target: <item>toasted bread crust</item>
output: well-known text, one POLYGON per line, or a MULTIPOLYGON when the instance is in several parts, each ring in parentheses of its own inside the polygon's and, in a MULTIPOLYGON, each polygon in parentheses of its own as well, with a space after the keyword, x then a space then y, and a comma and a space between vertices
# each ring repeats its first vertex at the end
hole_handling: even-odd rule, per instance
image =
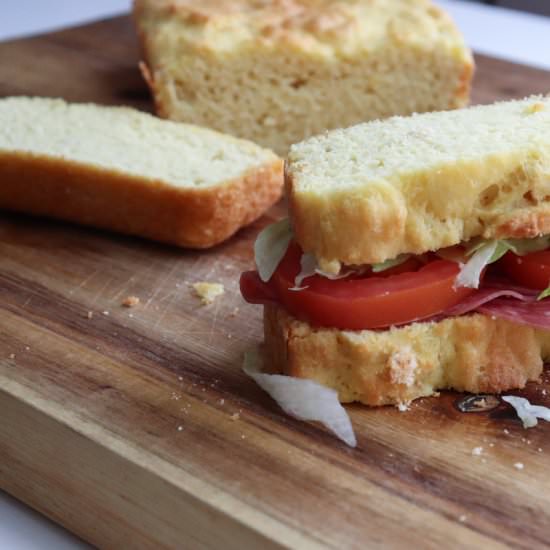
POLYGON ((267 365, 270 371, 302 378, 310 378, 336 390, 342 402, 359 401, 368 405, 380 405, 406 403, 419 397, 431 395, 439 389, 449 389, 477 393, 482 392, 497 393, 522 387, 529 381, 538 379, 542 371, 543 359, 550 357, 550 331, 543 331, 476 313, 435 322, 418 323, 382 331, 343 331, 335 329, 315 328, 292 317, 282 309, 274 306, 264 306, 264 324, 267 365))
POLYGON ((165 183, 71 161, 17 152, 0 152, 0 208, 63 219, 78 223, 148 238, 185 247, 200 248, 210 247, 228 238, 240 228, 256 219, 280 197, 283 182, 282 161, 278 159, 250 171, 238 179, 203 188, 176 188, 165 183))

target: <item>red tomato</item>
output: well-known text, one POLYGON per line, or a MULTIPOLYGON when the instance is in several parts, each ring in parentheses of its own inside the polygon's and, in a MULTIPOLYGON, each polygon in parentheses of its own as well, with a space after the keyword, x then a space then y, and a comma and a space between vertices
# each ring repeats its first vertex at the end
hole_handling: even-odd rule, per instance
POLYGON ((510 252, 505 255, 500 261, 503 269, 510 278, 515 282, 521 285, 529 288, 542 290, 547 288, 550 283, 550 250, 545 250, 527 254, 523 256, 518 256, 510 252))
POLYGON ((462 288, 455 289, 453 285, 460 268, 455 262, 444 260, 435 260, 423 265, 415 260, 378 274, 371 273, 333 280, 317 275, 306 278, 301 285, 308 287, 299 291, 290 290, 294 285, 294 280, 300 269, 301 249, 293 243, 268 284, 262 283, 254 272, 245 273, 241 278, 241 290, 246 300, 254 303, 279 302, 296 318, 307 321, 313 325, 355 330, 386 327, 433 316, 456 304, 471 293, 474 289, 462 288), (266 288, 262 297, 262 284, 266 288))

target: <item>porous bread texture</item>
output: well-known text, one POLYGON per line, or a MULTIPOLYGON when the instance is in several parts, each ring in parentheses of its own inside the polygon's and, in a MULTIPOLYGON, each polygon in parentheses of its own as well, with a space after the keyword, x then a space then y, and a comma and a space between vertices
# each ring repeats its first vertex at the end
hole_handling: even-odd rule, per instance
POLYGON ((153 92, 158 113, 163 117, 199 124, 252 140, 285 155, 290 144, 326 130, 393 115, 460 107, 467 103, 473 68, 472 56, 450 18, 428 0, 204 0, 134 0, 134 13, 145 59, 144 74, 153 92))
POLYGON ((529 381, 537 380, 541 375, 544 359, 550 358, 550 332, 475 313, 434 322, 421 322, 382 331, 348 331, 326 328, 315 328, 304 322, 296 320, 281 308, 269 305, 264 307, 264 320, 266 365, 270 372, 311 379, 337 391, 341 402, 358 401, 371 406, 407 403, 419 397, 432 395, 438 390, 448 389, 476 393, 484 392, 497 393, 523 387, 529 381))
POLYGON ((447 112, 430 113, 371 122, 318 136, 292 146, 286 166, 286 181, 291 219, 297 240, 305 251, 315 254, 323 268, 328 271, 337 271, 341 264, 371 264, 393 258, 402 253, 419 254, 449 246, 480 236, 484 238, 528 238, 550 233, 550 98, 540 96, 447 112))
POLYGON ((0 208, 4 208, 60 218, 180 245, 201 248, 212 246, 226 239, 242 226, 256 219, 279 198, 283 186, 282 161, 275 154, 252 143, 206 129, 167 121, 127 108, 104 107, 91 104, 70 104, 58 99, 16 97, 0 100, 0 208))

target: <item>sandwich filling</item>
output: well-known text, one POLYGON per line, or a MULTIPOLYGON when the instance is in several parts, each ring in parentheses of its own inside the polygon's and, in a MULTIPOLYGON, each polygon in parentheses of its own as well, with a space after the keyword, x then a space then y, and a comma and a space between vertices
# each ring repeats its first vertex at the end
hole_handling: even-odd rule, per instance
POLYGON ((323 272, 318 266, 315 257, 302 251, 293 238, 288 219, 269 226, 260 233, 255 245, 257 271, 243 272, 240 283, 241 291, 246 301, 257 304, 274 303, 283 307, 296 318, 314 325, 347 330, 382 329, 420 321, 438 321, 446 317, 476 312, 540 328, 550 329, 550 292, 550 235, 530 239, 519 239, 484 241, 476 240, 417 256, 404 254, 380 264, 345 267, 336 275, 323 272))

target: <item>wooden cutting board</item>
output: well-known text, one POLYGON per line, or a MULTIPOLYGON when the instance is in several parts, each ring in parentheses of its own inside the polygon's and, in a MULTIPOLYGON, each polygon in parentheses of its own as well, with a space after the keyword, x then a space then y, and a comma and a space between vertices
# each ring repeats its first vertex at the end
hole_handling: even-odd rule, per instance
MULTIPOLYGON (((347 407, 359 440, 356 450, 344 446, 319 426, 290 419, 240 368, 243 351, 262 340, 260 308, 243 304, 236 287, 239 273, 252 265, 251 245, 259 228, 284 213, 280 204, 260 221, 213 251, 191 252, 72 225, 4 213, 0 217, 0 486, 92 543, 110 548, 362 548, 543 547, 550 536, 550 424, 526 431, 505 405, 490 413, 461 414, 455 407, 458 393, 416 401, 407 413, 388 408, 347 407), (225 283, 226 294, 211 306, 201 306, 187 285, 202 280, 225 283), (121 306, 124 297, 137 295, 142 303, 130 309, 121 306), (471 451, 482 446, 480 456, 471 451)), ((129 18, 123 17, 71 30, 0 45, 0 95, 25 94, 60 96, 70 100, 132 105, 149 110, 152 102, 137 70, 138 54, 129 18)), ((479 56, 474 101, 483 102, 550 90, 550 73, 479 56)), ((549 378, 521 393, 538 403, 550 405, 549 378)))

